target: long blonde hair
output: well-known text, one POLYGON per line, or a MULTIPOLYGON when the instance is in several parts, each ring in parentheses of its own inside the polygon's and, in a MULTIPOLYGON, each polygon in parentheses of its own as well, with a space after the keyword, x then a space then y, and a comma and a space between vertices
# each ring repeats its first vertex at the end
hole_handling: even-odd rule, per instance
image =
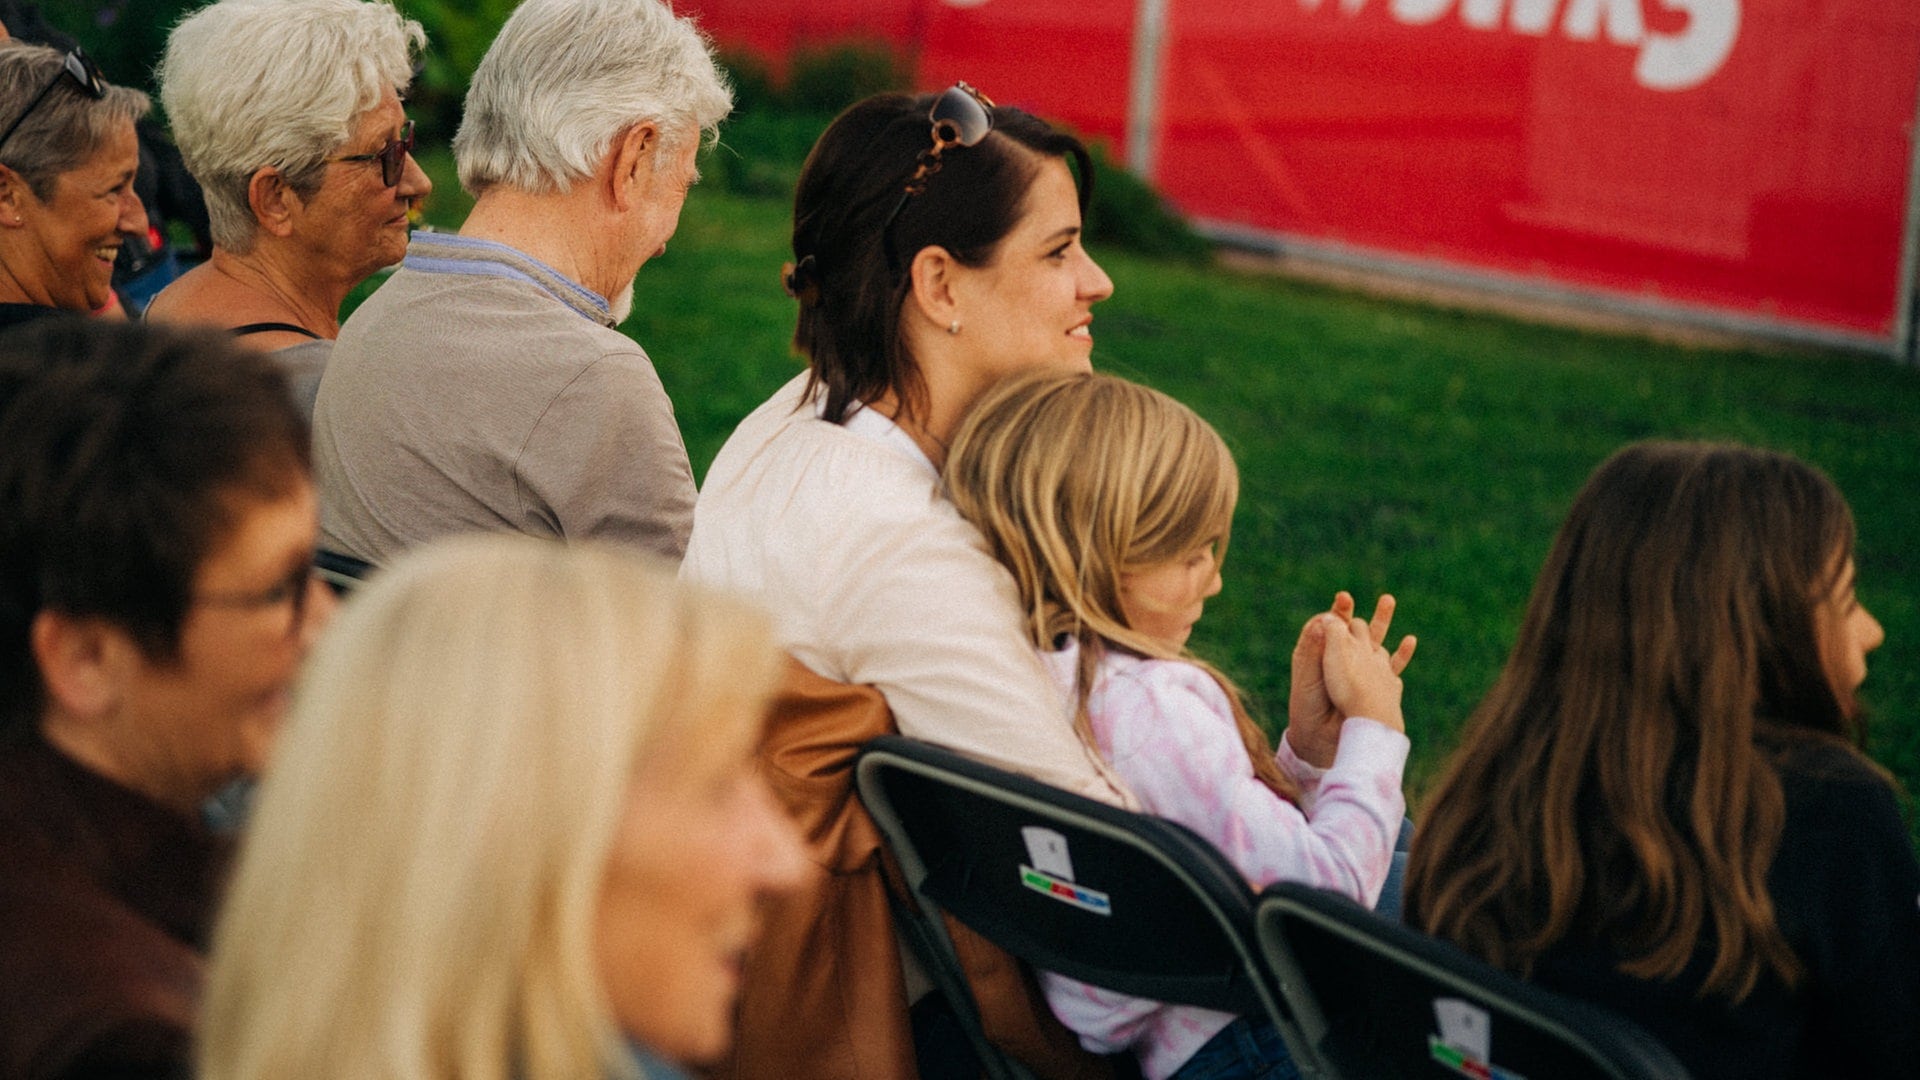
POLYGON ((1093 746, 1087 706, 1099 660, 1111 646, 1152 658, 1186 660, 1206 670, 1226 692, 1255 775, 1284 799, 1297 800, 1297 789, 1275 764, 1271 742, 1245 709, 1243 695, 1223 674, 1185 651, 1129 627, 1120 604, 1120 575, 1179 558, 1211 542, 1223 560, 1238 495, 1238 475, 1231 453, 1214 429, 1184 405, 1150 388, 1098 373, 1045 371, 1012 377, 993 387, 977 402, 951 444, 943 478, 957 509, 985 535, 996 558, 1011 570, 1020 591, 1028 637, 1037 648, 1052 649, 1066 635, 1081 645, 1075 691, 1075 729, 1093 746))
POLYGON ((496 535, 462 538, 407 556, 353 596, 313 654, 260 795, 212 953, 198 1064, 204 1080, 337 1076, 386 1080, 524 1080, 637 1075, 619 1042, 593 958, 594 917, 616 824, 638 762, 750 744, 777 676, 777 655, 766 620, 734 599, 676 583, 669 568, 624 552, 496 535))

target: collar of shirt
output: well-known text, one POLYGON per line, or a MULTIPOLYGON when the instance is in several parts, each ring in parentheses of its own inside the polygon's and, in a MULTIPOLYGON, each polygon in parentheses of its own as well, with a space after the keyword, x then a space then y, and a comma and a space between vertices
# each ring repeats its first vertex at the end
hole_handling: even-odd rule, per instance
POLYGON ((524 281, 541 289, 584 318, 607 327, 614 326, 610 305, 605 298, 575 282, 550 266, 510 246, 489 240, 448 233, 414 232, 402 267, 420 273, 485 275, 524 281))
MULTIPOLYGON (((924 469, 932 480, 939 481, 939 471, 915 441, 891 419, 862 403, 855 403, 841 426, 850 433, 888 448, 914 462, 924 469)), ((813 404, 816 417, 824 416, 826 394, 818 394, 813 404)))

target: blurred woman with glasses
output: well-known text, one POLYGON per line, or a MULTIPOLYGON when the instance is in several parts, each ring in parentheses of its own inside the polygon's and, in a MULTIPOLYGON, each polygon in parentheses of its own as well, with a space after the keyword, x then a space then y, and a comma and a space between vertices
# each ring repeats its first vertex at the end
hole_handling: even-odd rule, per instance
POLYGON ((212 258, 159 293, 147 313, 154 320, 211 324, 230 331, 248 346, 272 352, 293 380, 295 396, 308 414, 339 324, 339 307, 355 285, 405 256, 412 209, 429 193, 432 184, 412 158, 413 129, 400 104, 425 32, 383 0, 220 0, 189 17, 173 31, 158 73, 163 104, 186 165, 204 188, 214 241, 212 258))
POLYGON ((113 266, 125 233, 146 233, 146 214, 132 187, 139 161, 135 121, 149 110, 148 97, 137 91, 104 83, 91 61, 77 49, 66 54, 41 46, 11 41, 0 43, 0 287, 0 327, 26 321, 56 310, 90 312, 110 304, 113 266))
POLYGON ((276 737, 302 659, 333 611, 332 595, 309 575, 318 524, 305 424, 272 362, 218 335, 83 318, 50 318, 0 335, 0 1078, 187 1077, 210 928, 231 854, 231 838, 210 826, 208 800, 261 768, 276 737))
MULTIPOLYGON (((1127 796, 1075 732, 1070 711, 1025 639, 1015 582, 941 492, 938 472, 960 418, 980 393, 1010 372, 1049 367, 1084 370, 1090 367, 1092 307, 1111 293, 1113 284, 1080 243, 1092 176, 1088 153, 1075 138, 959 84, 938 95, 879 95, 851 106, 819 138, 798 181, 787 288, 800 302, 794 344, 810 365, 743 421, 714 461, 699 499, 682 577, 748 590, 774 613, 784 647, 823 681, 876 686, 900 731, 1113 803, 1127 796)), ((845 1060, 879 1063, 880 1075, 915 1067, 903 1001, 923 996, 924 976, 901 970, 886 926, 884 896, 864 896, 879 928, 856 922, 848 875, 824 876, 786 906, 753 964, 741 1015, 741 1058, 792 1076, 822 1075, 845 1060), (831 961, 833 985, 859 988, 846 1004, 782 991, 792 977, 812 980, 831 961), (837 935, 829 945, 811 930, 816 912, 837 935)), ((871 837, 871 826, 826 827, 846 814, 847 750, 886 726, 834 724, 828 739, 817 716, 785 726, 777 713, 763 757, 774 769, 801 767, 793 805, 821 845, 820 866, 878 866, 851 838, 871 837)), ((1027 1021, 1040 1041, 1014 1051, 1044 1075, 1073 1067, 1073 1040, 1032 1000, 1012 1001, 1004 1015, 1027 1021)), ((967 1051, 926 1039, 943 1024, 916 1011, 921 1073, 937 1065, 964 1070, 967 1051)), ((979 982, 974 985, 991 1029, 998 1013, 979 982)))

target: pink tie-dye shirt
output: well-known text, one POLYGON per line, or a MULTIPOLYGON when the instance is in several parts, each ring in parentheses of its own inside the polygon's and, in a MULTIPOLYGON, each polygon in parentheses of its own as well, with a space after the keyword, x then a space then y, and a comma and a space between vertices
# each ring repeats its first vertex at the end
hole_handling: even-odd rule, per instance
MULTIPOLYGON (((1320 770, 1297 758, 1283 737, 1275 761, 1301 788, 1300 807, 1275 796, 1252 772, 1224 690, 1205 671, 1187 662, 1144 659, 1110 652, 1102 661, 1089 703, 1090 722, 1101 753, 1138 798, 1144 811, 1176 821, 1216 845, 1256 889, 1278 880, 1298 881, 1339 892, 1371 907, 1377 901, 1390 867, 1392 851, 1405 811, 1402 775, 1410 744, 1406 736, 1368 718, 1351 718, 1343 725, 1335 762, 1320 770)), ((1147 1080, 1165 1080, 1235 1017, 1226 1013, 1129 997, 1042 972, 1041 982, 1052 1010, 1091 1052, 1107 1054, 1132 1049, 1147 1080)), ((1078 646, 1070 642, 1064 650, 1040 654, 1063 693, 1071 694, 1078 660, 1078 646)))

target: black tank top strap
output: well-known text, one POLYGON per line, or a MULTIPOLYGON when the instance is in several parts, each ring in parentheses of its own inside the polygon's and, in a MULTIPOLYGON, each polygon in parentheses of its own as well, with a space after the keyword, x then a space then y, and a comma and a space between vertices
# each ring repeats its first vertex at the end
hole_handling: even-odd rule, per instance
POLYGON ((229 332, 236 337, 269 332, 290 332, 317 340, 322 339, 320 335, 304 327, 290 323, 269 321, 246 324, 232 328, 229 332))

